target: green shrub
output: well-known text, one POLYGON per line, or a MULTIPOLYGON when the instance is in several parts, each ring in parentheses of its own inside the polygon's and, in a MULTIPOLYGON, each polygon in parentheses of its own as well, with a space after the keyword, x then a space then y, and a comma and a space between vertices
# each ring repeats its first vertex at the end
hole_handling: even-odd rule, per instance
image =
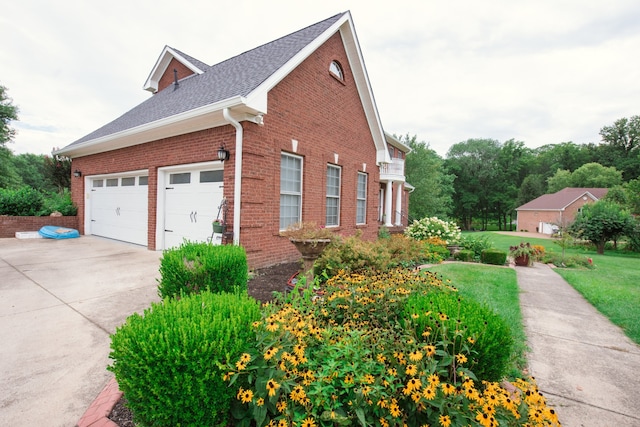
POLYGON ((38 191, 30 187, 22 187, 16 190, 4 189, 0 189, 0 215, 19 216, 38 216, 42 209, 44 201, 42 194, 38 191))
POLYGON ((552 264, 557 267, 574 268, 594 268, 593 262, 590 257, 577 255, 565 256, 552 252, 547 252, 542 256, 541 262, 548 264, 552 264))
POLYGON ((179 300, 166 299, 161 303, 155 303, 141 315, 137 314, 130 316, 111 338, 111 357, 113 364, 107 368, 113 372, 137 423, 148 426, 202 426, 225 425, 229 417, 230 403, 235 393, 223 380, 223 374, 218 366, 238 358, 242 351, 256 337, 251 324, 260 318, 260 309, 258 303, 244 293, 230 294, 213 294, 205 292, 200 294, 187 296, 179 300))
POLYGON ((428 247, 424 243, 400 234, 395 234, 388 239, 377 243, 380 250, 385 250, 389 252, 392 266, 413 267, 425 262, 431 262, 428 247))
POLYGON ((507 253, 503 251, 497 249, 491 248, 493 249, 486 249, 481 252, 481 262, 485 264, 498 265, 505 265, 507 257, 507 253))
POLYGON ((197 293, 207 290, 214 293, 247 289, 248 273, 247 259, 244 248, 234 245, 212 245, 205 243, 197 243, 185 241, 179 248, 168 250, 164 252, 160 265, 161 280, 159 280, 158 293, 162 298, 169 297, 175 297, 185 294, 197 293))
POLYGON ((425 250, 426 256, 425 262, 435 263, 439 263, 449 258, 450 257, 450 253, 449 249, 445 246, 434 244, 427 243, 425 246, 425 250))
POLYGON ((330 245, 325 248, 322 254, 316 261, 314 265, 314 271, 317 278, 326 273, 329 277, 336 275, 341 269, 348 272, 371 271, 385 271, 389 269, 391 265, 391 255, 385 248, 387 240, 381 240, 381 243, 364 241, 358 235, 334 239, 330 245))
POLYGON ((77 208, 73 203, 71 199, 71 192, 66 188, 62 193, 54 192, 50 192, 45 195, 43 202, 43 208, 39 215, 47 216, 54 212, 59 212, 64 216, 73 216, 77 215, 77 208))
POLYGON ((465 250, 469 250, 474 253, 474 257, 480 258, 483 250, 492 248, 492 244, 489 240, 489 235, 474 235, 466 234, 461 237, 460 244, 465 250))
POLYGON ((405 319, 413 318, 417 336, 421 336, 425 331, 446 336, 438 336, 437 340, 441 339, 450 345, 449 354, 455 354, 465 346, 469 346, 475 352, 475 356, 468 366, 476 376, 478 380, 500 381, 508 369, 513 341, 509 327, 503 319, 489 308, 467 298, 462 298, 455 292, 446 292, 439 290, 430 292, 426 295, 413 294, 407 301, 405 308, 405 319), (459 332, 442 328, 442 322, 445 317, 455 319, 462 328, 459 332), (431 312, 430 316, 415 317, 414 315, 431 312))
POLYGON ((454 259, 459 261, 468 262, 472 262, 474 259, 474 251, 464 249, 454 254, 454 259))

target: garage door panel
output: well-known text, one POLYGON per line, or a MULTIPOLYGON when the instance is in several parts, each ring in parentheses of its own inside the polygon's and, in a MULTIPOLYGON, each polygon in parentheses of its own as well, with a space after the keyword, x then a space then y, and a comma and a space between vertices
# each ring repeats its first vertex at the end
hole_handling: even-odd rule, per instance
MULTIPOLYGON (((222 182, 200 182, 202 170, 192 170, 189 183, 168 185, 165 189, 164 221, 165 219, 164 244, 165 249, 178 246, 185 240, 196 242, 206 242, 212 235, 212 221, 218 216, 218 209, 223 197, 222 182)), ((222 171, 216 171, 212 174, 207 171, 202 175, 210 177, 215 174, 216 179, 222 179, 222 171)), ((179 178, 185 179, 184 171, 179 178)), ((166 181, 171 182, 171 173, 166 181)))
POLYGON ((139 177, 125 176, 111 176, 105 179, 99 178, 93 179, 106 186, 99 186, 93 185, 90 194, 91 213, 90 230, 91 234, 147 246, 148 202, 148 186, 139 184, 139 177))

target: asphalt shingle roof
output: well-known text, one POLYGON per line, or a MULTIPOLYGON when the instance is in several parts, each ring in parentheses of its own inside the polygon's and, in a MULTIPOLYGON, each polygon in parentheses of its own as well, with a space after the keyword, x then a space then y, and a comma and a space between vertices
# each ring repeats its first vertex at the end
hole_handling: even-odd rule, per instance
POLYGON ((247 96, 304 48, 340 19, 345 13, 341 13, 283 37, 211 66, 174 49, 204 71, 204 74, 193 75, 180 81, 179 87, 176 91, 172 85, 162 90, 118 118, 74 142, 70 146, 107 136, 166 118, 227 99, 239 96, 247 96))
POLYGON ((555 193, 543 195, 515 209, 518 210, 562 210, 574 201, 588 192, 598 200, 605 196, 608 191, 608 188, 576 188, 568 187, 555 193))

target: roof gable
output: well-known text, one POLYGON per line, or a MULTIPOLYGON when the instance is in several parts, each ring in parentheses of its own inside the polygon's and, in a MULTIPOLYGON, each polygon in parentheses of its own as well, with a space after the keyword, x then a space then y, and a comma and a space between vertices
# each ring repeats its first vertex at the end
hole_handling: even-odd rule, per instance
POLYGON ((208 65, 194 58, 168 46, 165 46, 154 66, 151 71, 149 76, 145 82, 143 88, 155 94, 161 88, 159 83, 162 78, 167 72, 170 64, 174 61, 176 61, 192 72, 190 74, 203 74, 209 67, 208 65))
POLYGON ((212 66, 197 60, 172 47, 165 46, 145 84, 146 89, 153 89, 167 73, 170 62, 177 61, 195 73, 180 81, 178 87, 167 87, 156 92, 153 96, 111 122, 83 137, 57 152, 73 157, 77 157, 125 147, 185 133, 228 124, 222 113, 225 108, 230 108, 236 121, 248 120, 261 123, 261 116, 267 113, 267 93, 336 32, 340 32, 355 81, 376 148, 378 162, 390 162, 384 135, 350 13, 344 12, 231 58, 212 66))
POLYGON ((545 194, 515 209, 518 211, 523 210, 536 210, 540 211, 544 210, 549 211, 559 211, 563 210, 580 198, 586 197, 594 201, 597 201, 606 195, 609 189, 605 188, 576 188, 568 187, 552 194, 545 194))

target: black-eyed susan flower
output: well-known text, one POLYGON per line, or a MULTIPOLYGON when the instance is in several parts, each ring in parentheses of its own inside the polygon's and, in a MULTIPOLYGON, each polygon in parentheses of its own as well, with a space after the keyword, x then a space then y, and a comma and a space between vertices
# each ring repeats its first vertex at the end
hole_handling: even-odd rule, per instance
POLYGON ((463 364, 467 362, 467 358, 465 354, 460 353, 455 356, 456 357, 456 361, 460 364, 463 364))
POLYGON ((277 347, 273 347, 268 349, 264 352, 263 356, 265 360, 269 360, 278 353, 279 349, 277 347))
POLYGON ((253 399, 253 395, 254 395, 252 390, 245 390, 241 389, 241 394, 239 391, 239 401, 240 399, 242 403, 248 403, 252 401, 253 399))
POLYGON ((316 424, 314 419, 310 417, 304 419, 301 425, 301 427, 316 427, 316 424))
POLYGON ((405 372, 408 375, 414 376, 416 375, 418 371, 417 366, 413 364, 410 364, 406 367, 405 372))
POLYGON ((420 361, 423 357, 423 353, 422 352, 418 350, 415 350, 409 353, 409 359, 414 362, 420 361))
POLYGON ((452 421, 449 415, 440 415, 439 418, 439 422, 442 427, 448 427, 451 425, 452 421))
POLYGON ((280 384, 272 379, 271 379, 266 383, 266 388, 268 392, 268 396, 275 396, 276 392, 280 386, 280 384))
POLYGON ((282 401, 278 401, 276 404, 276 408, 278 412, 282 413, 286 411, 287 407, 287 402, 283 400, 282 401))

